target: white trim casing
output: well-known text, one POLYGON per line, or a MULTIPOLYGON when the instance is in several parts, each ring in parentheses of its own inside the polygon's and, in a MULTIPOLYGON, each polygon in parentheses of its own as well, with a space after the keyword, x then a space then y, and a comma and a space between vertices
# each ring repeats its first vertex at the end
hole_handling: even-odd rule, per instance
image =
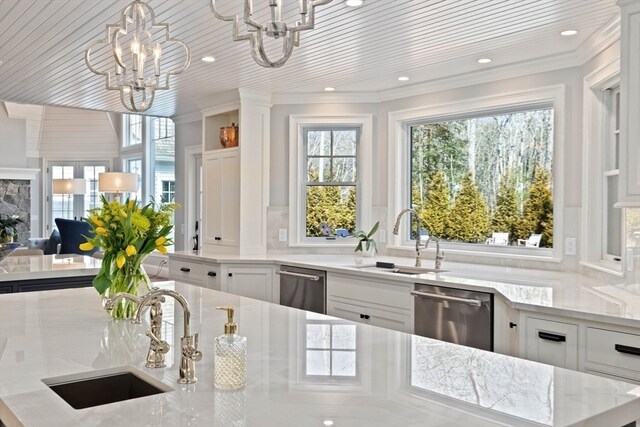
MULTIPOLYGON (((403 183, 406 178, 402 172, 408 170, 410 160, 406 136, 408 124, 421 119, 442 120, 492 111, 534 107, 552 103, 554 110, 553 132, 554 137, 553 180, 554 220, 554 245, 553 250, 517 248, 510 249, 500 248, 494 252, 483 245, 478 245, 455 243, 443 245, 448 253, 465 254, 474 254, 482 256, 508 257, 541 261, 558 262, 562 259, 563 249, 564 169, 564 143, 566 139, 565 122, 566 118, 565 103, 565 85, 555 85, 547 87, 543 87, 515 92, 511 92, 449 103, 392 112, 388 113, 388 166, 389 198, 387 230, 392 230, 397 213, 409 206, 408 194, 403 183)), ((389 231, 387 236, 388 248, 415 250, 409 248, 416 243, 403 242, 401 236, 409 235, 406 229, 408 221, 403 221, 399 235, 394 235, 389 231)))
POLYGON ((606 154, 603 142, 607 138, 606 127, 603 122, 603 114, 606 108, 603 91, 614 84, 619 82, 620 66, 620 60, 616 59, 609 63, 605 64, 587 75, 583 81, 583 144, 582 193, 583 203, 581 229, 582 240, 580 250, 581 255, 580 265, 617 276, 622 276, 623 265, 605 261, 602 256, 604 249, 604 222, 603 201, 605 189, 602 178, 603 160, 606 154))
POLYGON ((360 193, 357 200, 357 221, 356 228, 365 228, 373 226, 371 217, 372 207, 372 177, 373 121, 373 115, 324 116, 306 115, 290 115, 289 121, 289 247, 341 247, 355 244, 350 239, 343 242, 333 241, 329 243, 303 242, 303 236, 301 232, 301 224, 305 223, 305 209, 300 191, 306 170, 302 168, 304 152, 302 145, 304 127, 319 125, 353 126, 361 128, 357 162, 357 177, 360 193))
MULTIPOLYGON (((198 156, 202 157, 202 145, 198 144, 196 145, 186 146, 184 149, 184 165, 183 163, 184 173, 183 175, 184 183, 183 189, 185 193, 183 212, 183 219, 184 229, 183 238, 184 250, 188 250, 193 247, 191 235, 195 228, 195 224, 192 217, 196 208, 196 204, 194 198, 199 196, 195 194, 196 184, 196 175, 191 167, 198 156)), ((202 224, 199 224, 199 228, 201 229, 202 224)), ((200 230, 198 234, 202 234, 200 230)))

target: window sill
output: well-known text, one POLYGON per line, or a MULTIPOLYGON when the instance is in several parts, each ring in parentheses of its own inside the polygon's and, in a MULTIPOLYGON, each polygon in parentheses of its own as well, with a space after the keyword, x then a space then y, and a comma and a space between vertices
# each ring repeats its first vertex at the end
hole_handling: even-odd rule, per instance
POLYGON ((306 242, 290 243, 288 247, 307 248, 355 248, 357 244, 357 241, 344 242, 334 241, 330 241, 326 242, 306 242))
POLYGON ((592 269, 600 272, 618 277, 624 277, 624 274, 622 265, 612 265, 612 263, 607 262, 603 261, 595 262, 589 262, 581 261, 580 265, 590 269, 592 269))

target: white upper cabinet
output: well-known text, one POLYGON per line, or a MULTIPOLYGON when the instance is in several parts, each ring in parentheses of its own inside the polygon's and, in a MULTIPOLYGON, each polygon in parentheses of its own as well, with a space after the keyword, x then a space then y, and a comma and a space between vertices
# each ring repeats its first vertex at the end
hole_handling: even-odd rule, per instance
POLYGON ((621 78, 620 85, 621 101, 620 154, 620 182, 618 202, 615 207, 640 207, 640 53, 640 0, 620 0, 621 12, 621 78))

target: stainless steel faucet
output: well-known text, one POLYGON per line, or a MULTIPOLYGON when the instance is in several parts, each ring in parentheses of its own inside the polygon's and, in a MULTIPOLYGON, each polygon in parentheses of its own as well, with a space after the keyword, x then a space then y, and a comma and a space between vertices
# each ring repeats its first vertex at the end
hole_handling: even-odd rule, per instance
POLYGON ((425 249, 427 249, 430 241, 433 240, 436 242, 435 266, 434 268, 437 270, 440 270, 442 261, 443 260, 445 259, 444 254, 444 252, 441 252, 440 247, 440 240, 434 236, 430 236, 426 242, 425 247, 425 249))
MULTIPOLYGON (((189 384, 198 382, 195 376, 195 362, 202 360, 202 354, 198 349, 198 333, 190 334, 190 311, 189 304, 182 295, 172 290, 157 289, 150 292, 142 297, 135 315, 135 321, 140 322, 141 313, 145 305, 149 304, 152 300, 164 296, 168 296, 172 297, 179 302, 182 307, 184 316, 184 333, 181 339, 181 359, 178 383, 183 384, 189 384)), ((147 334, 155 344, 162 348, 166 343, 168 351, 168 344, 162 340, 150 330, 147 334)))
POLYGON ((421 267, 420 248, 421 250, 421 239, 420 235, 421 229, 421 221, 417 212, 414 209, 408 208, 401 211, 397 216, 393 231, 393 234, 398 235, 399 231, 400 222, 403 215, 408 212, 413 213, 416 219, 416 256, 415 267, 421 267))
POLYGON ((150 306, 150 324, 151 330, 147 331, 147 335, 151 340, 147 354, 145 366, 149 368, 160 368, 165 366, 165 355, 169 350, 169 344, 165 341, 161 340, 162 314, 162 308, 161 303, 165 301, 163 296, 152 298, 143 306, 143 299, 128 293, 122 292, 114 295, 105 302, 104 306, 106 310, 112 311, 119 299, 127 299, 138 305, 138 312, 145 306, 150 306))

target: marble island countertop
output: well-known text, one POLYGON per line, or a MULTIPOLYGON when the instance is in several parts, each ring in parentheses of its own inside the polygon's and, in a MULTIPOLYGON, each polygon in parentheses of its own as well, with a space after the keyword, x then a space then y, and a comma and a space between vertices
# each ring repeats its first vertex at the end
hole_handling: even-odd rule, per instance
POLYGON ((0 295, 0 418, 8 426, 128 426, 322 426, 331 421, 335 427, 358 426, 491 426, 621 426, 635 419, 640 412, 640 390, 639 386, 519 359, 329 317, 179 283, 161 282, 160 287, 174 288, 190 302, 192 331, 200 332, 200 349, 205 356, 196 365, 197 385, 177 385, 182 314, 180 306, 169 299, 163 306, 164 315, 163 334, 171 346, 165 369, 148 369, 143 366, 149 339, 144 334, 149 324, 134 325, 126 321, 111 321, 101 307, 100 297, 91 288, 0 295), (174 389, 166 393, 79 410, 73 409, 44 384, 41 379, 125 366, 133 367, 174 389), (248 337, 247 386, 240 391, 226 392, 213 388, 213 338, 221 333, 226 314, 214 308, 220 305, 235 305, 241 335, 248 337))
POLYGON ((79 255, 67 254, 69 255, 46 255, 24 256, 13 256, 5 258, 0 264, 0 282, 6 282, 22 280, 43 279, 55 277, 68 277, 96 275, 100 269, 101 263, 100 259, 79 255))
MULTIPOLYGON (((197 252, 185 251, 168 255, 171 258, 226 263, 270 263, 322 269, 329 272, 344 274, 351 274, 378 280, 386 280, 409 285, 415 283, 430 283, 437 282, 442 285, 501 294, 513 308, 618 324, 633 327, 640 327, 640 284, 630 284, 614 279, 607 283, 579 274, 573 273, 447 262, 443 262, 444 273, 427 273, 410 276, 363 269, 355 262, 359 260, 353 256, 335 255, 300 255, 276 254, 263 256, 259 255, 224 255, 203 251, 197 252)), ((376 261, 393 262, 397 265, 414 266, 412 258, 377 256, 378 257, 359 259, 364 264, 375 265, 376 261)), ((423 260, 423 266, 429 267, 433 266, 433 260, 423 260)))

